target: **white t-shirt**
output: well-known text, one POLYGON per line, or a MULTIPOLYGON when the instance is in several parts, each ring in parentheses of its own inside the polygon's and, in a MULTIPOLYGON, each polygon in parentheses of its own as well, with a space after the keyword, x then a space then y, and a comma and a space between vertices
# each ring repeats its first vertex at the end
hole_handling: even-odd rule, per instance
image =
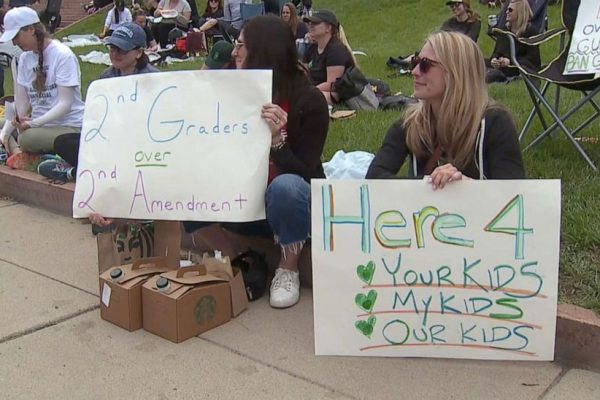
POLYGON ((132 15, 129 9, 125 8, 123 12, 119 12, 119 24, 116 23, 115 14, 117 12, 115 8, 112 8, 108 13, 105 21, 104 26, 108 27, 109 29, 114 31, 119 27, 125 23, 132 23, 132 15))
POLYGON ((45 114, 58 103, 58 86, 71 88, 74 92, 74 100, 70 111, 60 119, 49 122, 44 126, 58 126, 81 127, 84 109, 84 104, 81 99, 81 74, 78 61, 71 49, 58 41, 52 40, 44 51, 44 68, 46 72, 45 89, 39 94, 33 85, 36 78, 36 71, 38 67, 38 55, 32 51, 23 52, 19 58, 17 79, 17 83, 26 88, 29 102, 32 108, 32 120, 45 114))

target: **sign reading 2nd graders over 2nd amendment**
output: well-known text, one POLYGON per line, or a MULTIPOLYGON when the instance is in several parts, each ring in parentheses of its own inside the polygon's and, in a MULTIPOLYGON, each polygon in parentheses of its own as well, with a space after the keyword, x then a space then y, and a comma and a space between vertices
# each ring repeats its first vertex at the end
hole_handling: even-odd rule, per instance
POLYGON ((315 350, 317 355, 393 356, 487 359, 553 360, 557 301, 560 218, 560 181, 464 181, 451 184, 434 192, 426 181, 402 180, 352 181, 312 180, 312 235, 315 350))
POLYGON ((214 221, 248 221, 264 219, 264 194, 266 189, 271 135, 268 127, 261 117, 261 105, 271 102, 271 71, 193 71, 147 74, 94 81, 88 90, 82 131, 73 208, 74 217, 85 217, 94 212, 109 217, 144 219, 214 221))

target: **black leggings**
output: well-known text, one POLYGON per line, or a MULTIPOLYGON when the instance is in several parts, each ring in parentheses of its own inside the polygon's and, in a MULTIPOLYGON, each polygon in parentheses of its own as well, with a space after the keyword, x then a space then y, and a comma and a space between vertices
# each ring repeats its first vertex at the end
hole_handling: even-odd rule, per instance
POLYGON ((67 133, 69 134, 64 134, 57 137, 54 142, 54 152, 75 168, 72 174, 74 178, 76 175, 75 173, 77 168, 79 147, 80 141, 80 133, 67 133))

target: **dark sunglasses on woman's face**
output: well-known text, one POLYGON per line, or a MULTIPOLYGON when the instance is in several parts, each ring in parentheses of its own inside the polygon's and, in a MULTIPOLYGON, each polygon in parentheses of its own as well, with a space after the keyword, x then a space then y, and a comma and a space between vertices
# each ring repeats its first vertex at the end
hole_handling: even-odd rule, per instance
POLYGON ((511 7, 509 7, 508 9, 507 7, 507 12, 511 12, 511 13, 515 10, 511 7))
POLYGON ((449 8, 452 10, 459 8, 461 4, 459 3, 454 3, 450 5, 449 4, 449 8))
POLYGON ((424 74, 428 73, 431 67, 436 65, 440 63, 438 61, 434 61, 424 57, 420 57, 417 52, 411 59, 411 70, 412 70, 418 65, 421 72, 424 74))

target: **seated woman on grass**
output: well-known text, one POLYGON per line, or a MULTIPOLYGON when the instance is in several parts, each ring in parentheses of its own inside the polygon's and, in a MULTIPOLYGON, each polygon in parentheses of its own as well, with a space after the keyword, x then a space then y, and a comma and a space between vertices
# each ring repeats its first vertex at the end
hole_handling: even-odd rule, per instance
MULTIPOLYGON (((104 70, 99 79, 101 79, 138 74, 160 72, 157 68, 149 64, 149 60, 144 51, 147 42, 144 30, 136 24, 129 23, 120 25, 106 41, 112 66, 104 70)), ((51 158, 41 162, 38 166, 38 172, 42 175, 51 179, 61 181, 73 181, 76 176, 80 138, 80 134, 66 134, 57 137, 54 142, 54 150, 59 157, 51 158)))
POLYGON ((311 81, 323 94, 330 106, 339 102, 339 96, 334 90, 333 86, 336 80, 342 76, 348 67, 356 66, 356 62, 348 45, 344 35, 341 35, 341 27, 334 13, 327 10, 322 10, 314 13, 312 16, 304 18, 304 22, 308 23, 310 36, 314 43, 309 46, 304 55, 303 62, 307 65, 311 81))
MULTIPOLYGON (((512 63, 510 57, 510 45, 508 37, 504 35, 499 35, 491 57, 488 63, 488 67, 486 79, 487 83, 500 82, 506 82, 509 78, 514 77, 519 75, 519 71, 512 63)), ((506 10, 506 26, 515 36, 527 38, 537 35, 537 31, 529 22, 532 16, 532 12, 528 2, 525 0, 512 0, 506 10)), ((539 46, 529 46, 516 41, 516 57, 519 63, 527 68, 538 70, 541 66, 541 60, 539 46)))
POLYGON ((104 24, 103 30, 100 35, 100 39, 111 35, 113 31, 123 24, 132 22, 132 15, 129 9, 125 7, 125 3, 124 0, 114 0, 114 7, 108 11, 104 24))
MULTIPOLYGON (((299 282, 298 263, 303 246, 310 234, 310 179, 325 177, 320 159, 327 134, 329 119, 327 103, 319 91, 309 82, 297 60, 295 41, 289 26, 276 16, 258 16, 249 21, 242 30, 232 55, 238 69, 273 69, 273 104, 263 104, 261 116, 271 131, 271 148, 267 190, 265 194, 266 220, 247 223, 224 223, 213 227, 207 236, 213 248, 221 251, 232 259, 245 250, 228 232, 272 238, 281 246, 281 258, 270 288, 270 303, 272 307, 281 308, 293 306, 299 299, 299 282)), ((211 222, 184 222, 185 229, 189 233, 201 228, 207 229, 211 222)))
POLYGON ((446 2, 453 14, 453 16, 444 22, 440 28, 443 31, 450 31, 463 33, 469 37, 475 42, 477 42, 481 28, 481 19, 478 13, 471 9, 470 0, 450 0, 446 2))
POLYGON ((191 8, 189 4, 186 0, 161 0, 159 3, 157 8, 154 12, 154 17, 160 17, 163 19, 158 22, 152 24, 152 32, 154 37, 158 39, 161 48, 167 48, 169 32, 175 27, 186 28, 186 29, 191 17, 191 8))
POLYGON ((143 29, 146 37, 146 46, 147 50, 153 52, 158 50, 158 45, 147 23, 147 18, 146 14, 144 10, 139 9, 133 12, 133 22, 139 26, 143 29))
POLYGON ((16 7, 7 12, 4 18, 4 32, 0 38, 0 42, 11 41, 23 50, 18 62, 15 92, 15 105, 16 117, 11 121, 6 121, 0 133, 0 140, 11 156, 7 159, 7 165, 19 169, 23 169, 38 159, 40 153, 54 152, 54 142, 57 137, 71 133, 78 135, 81 130, 84 105, 81 99, 81 74, 77 58, 71 50, 59 41, 52 40, 35 11, 27 7, 16 7))
POLYGON ((463 34, 451 32, 438 32, 429 36, 420 52, 413 60, 414 96, 420 101, 408 107, 403 118, 391 126, 366 175, 367 179, 398 178, 397 174, 404 163, 408 161, 408 174, 410 178, 422 178, 426 176, 434 189, 442 189, 449 183, 469 179, 521 179, 525 176, 515 123, 509 111, 489 98, 485 81, 485 65, 483 56, 477 44, 463 34))

